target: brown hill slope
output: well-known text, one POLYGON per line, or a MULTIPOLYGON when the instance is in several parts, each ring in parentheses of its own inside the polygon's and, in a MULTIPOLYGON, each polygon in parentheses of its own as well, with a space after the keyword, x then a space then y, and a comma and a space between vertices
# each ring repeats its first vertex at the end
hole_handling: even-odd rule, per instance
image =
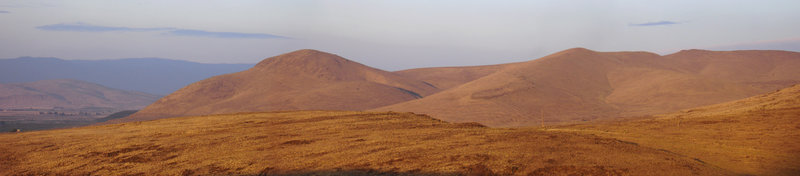
POLYGON ((544 113, 544 122, 585 121, 603 117, 636 116, 661 113, 738 99, 763 93, 800 82, 800 64, 800 53, 777 51, 745 51, 719 52, 692 50, 664 56, 643 52, 597 52, 581 48, 567 50, 527 62, 511 64, 493 73, 462 85, 421 99, 378 108, 377 111, 407 111, 430 114, 434 117, 449 121, 458 122, 474 121, 491 126, 522 126, 537 125, 542 122, 540 114, 544 113), (747 69, 741 70, 751 64, 759 69, 747 69))
POLYGON ((458 86, 485 76, 495 72, 510 64, 503 64, 499 65, 472 66, 458 67, 444 67, 422 68, 403 70, 393 72, 402 76, 417 80, 425 81, 441 90, 443 90, 458 86))
POLYGON ((298 112, 250 113, 177 118, 60 130, 0 134, 0 162, 0 175, 183 175, 298 174, 325 175, 489 175, 493 174, 508 175, 731 175, 728 172, 697 160, 667 152, 613 139, 559 132, 547 132, 535 129, 493 129, 474 124, 454 124, 411 113, 386 113, 304 111, 298 112))
POLYGON ((180 116, 243 112, 252 112, 282 110, 364 110, 397 103, 427 96, 437 91, 437 89, 421 81, 411 80, 395 74, 366 66, 335 55, 314 50, 300 50, 266 59, 247 71, 218 76, 194 83, 161 99, 131 116, 118 121, 125 121, 144 120, 158 118, 180 116))
POLYGON ((800 84, 767 94, 730 102, 696 108, 646 119, 622 120, 591 124, 575 125, 557 127, 559 131, 575 131, 626 140, 635 142, 645 146, 665 149, 691 157, 695 157, 712 164, 743 174, 770 175, 800 175, 800 127, 800 84))
POLYGON ((41 108, 50 109, 56 107, 67 108, 71 109, 96 107, 122 109, 140 109, 158 99, 158 96, 145 93, 114 89, 92 83, 75 80, 61 79, 63 80, 46 80, 26 83, 0 84, 0 109, 25 108, 41 108))

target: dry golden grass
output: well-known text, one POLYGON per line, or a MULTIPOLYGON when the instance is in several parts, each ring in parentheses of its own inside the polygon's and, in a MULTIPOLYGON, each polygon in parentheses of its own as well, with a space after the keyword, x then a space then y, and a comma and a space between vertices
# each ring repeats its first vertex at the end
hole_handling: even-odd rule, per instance
POLYGON ((692 109, 683 112, 675 113, 644 119, 611 121, 603 123, 562 126, 551 130, 577 132, 615 138, 638 143, 644 146, 669 150, 673 152, 700 159, 714 165, 742 174, 769 175, 800 175, 800 84, 768 94, 731 102, 692 109))
POLYGON ((563 132, 549 132, 536 129, 499 129, 487 128, 475 123, 447 123, 425 116, 408 113, 301 111, 294 112, 251 113, 174 118, 70 129, 4 134, 0 135, 0 175, 134 175, 279 174, 446 175, 471 174, 484 175, 730 175, 727 171, 688 157, 613 139, 563 132))

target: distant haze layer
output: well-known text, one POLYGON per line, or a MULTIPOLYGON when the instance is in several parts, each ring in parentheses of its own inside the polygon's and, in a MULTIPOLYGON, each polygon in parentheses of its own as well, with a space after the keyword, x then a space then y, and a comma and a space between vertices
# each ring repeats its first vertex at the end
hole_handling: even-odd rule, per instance
POLYGON ((46 109, 57 108, 68 108, 72 109, 87 108, 110 108, 118 110, 135 109, 140 109, 158 99, 160 96, 144 93, 115 89, 92 83, 75 80, 62 79, 60 80, 46 80, 26 83, 0 84, 0 108, 6 109, 21 108, 42 108, 46 109))
POLYGON ((249 68, 253 64, 208 64, 174 60, 153 58, 143 58, 108 60, 65 60, 54 58, 44 58, 23 57, 12 59, 0 59, 0 83, 17 83, 56 79, 71 79, 91 82, 118 89, 137 91, 160 95, 165 95, 194 82, 216 75, 241 71, 249 68))

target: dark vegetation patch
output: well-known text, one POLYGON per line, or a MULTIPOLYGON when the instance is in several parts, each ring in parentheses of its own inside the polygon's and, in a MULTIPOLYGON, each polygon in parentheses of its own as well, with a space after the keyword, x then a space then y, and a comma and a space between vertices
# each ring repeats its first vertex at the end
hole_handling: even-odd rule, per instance
MULTIPOLYGON (((340 168, 329 170, 298 170, 288 171, 267 167, 257 174, 253 174, 249 176, 337 176, 341 175, 354 176, 492 176, 505 175, 493 172, 490 168, 482 164, 476 164, 463 167, 460 171, 452 172, 424 172, 417 170, 406 171, 402 172, 393 170, 380 170, 368 168, 358 169, 340 169, 340 168)), ((591 175, 608 176, 625 175, 629 174, 628 169, 619 169, 607 166, 576 166, 571 165, 567 166, 551 166, 537 169, 527 174, 532 176, 547 175, 591 175)), ((207 175, 228 175, 232 174, 230 169, 223 168, 211 165, 213 166, 200 168, 196 170, 184 170, 182 175, 194 175, 197 173, 213 173, 207 175)))
POLYGON ((542 168, 537 169, 527 175, 538 176, 561 175, 591 175, 606 176, 625 175, 629 171, 626 169, 616 169, 612 167, 604 166, 576 166, 571 165, 567 166, 550 166, 542 168))
POLYGON ((313 140, 291 140, 287 141, 281 144, 288 145, 297 145, 310 144, 314 142, 313 140))
POLYGON ((705 164, 707 163, 697 158, 693 158, 694 160, 704 164, 705 164))
POLYGON ((638 146, 638 143, 627 141, 621 140, 617 140, 618 142, 628 144, 634 145, 638 146))
POLYGON ((35 131, 41 130, 58 129, 78 127, 90 125, 96 122, 95 121, 85 120, 42 120, 38 121, 4 121, 4 123, 0 124, 0 132, 9 132, 16 131, 16 129, 20 129, 20 132, 35 131))
POLYGON ((289 172, 267 171, 263 173, 251 175, 254 176, 461 176, 466 174, 454 173, 427 173, 415 171, 407 172, 385 171, 376 170, 372 169, 358 169, 354 170, 340 170, 318 171, 297 171, 289 172))
MULTIPOLYGON (((362 117, 365 115, 357 114, 352 114, 350 115, 328 116, 322 116, 318 117, 301 119, 295 120, 289 120, 278 122, 271 125, 283 125, 287 124, 304 123, 311 123, 337 119, 352 117, 362 117)), ((380 115, 385 115, 383 114, 377 114, 380 115)))
POLYGON ((439 88, 425 81, 422 81, 423 83, 431 87, 438 89, 439 88))
POLYGON ((476 165, 471 165, 467 167, 466 168, 465 175, 470 176, 495 176, 499 174, 496 174, 490 169, 484 165, 482 164, 474 164, 476 165))
POLYGON ((86 154, 80 156, 87 159, 94 157, 108 158, 111 162, 118 163, 142 163, 154 161, 163 161, 175 158, 178 156, 177 152, 181 151, 182 149, 171 147, 163 147, 159 145, 133 145, 128 147, 111 151, 112 152, 90 152, 86 154), (130 156, 129 153, 136 153, 130 156))
POLYGON ((460 128, 486 128, 488 127, 484 125, 477 122, 467 122, 463 123, 454 123, 454 126, 460 128))
POLYGON ((404 92, 413 96, 418 99, 424 97, 419 94, 415 92, 405 89, 397 87, 395 87, 395 88, 404 92))
POLYGON ((98 119, 94 120, 97 122, 103 122, 115 119, 123 118, 131 115, 139 111, 137 110, 124 110, 126 111, 122 111, 116 112, 105 117, 98 119))
POLYGON ((0 151, 4 151, 0 153, 0 170, 11 170, 12 168, 11 166, 16 165, 14 164, 18 163, 18 158, 20 154, 13 152, 7 152, 11 150, 9 150, 5 148, 0 148, 0 151))

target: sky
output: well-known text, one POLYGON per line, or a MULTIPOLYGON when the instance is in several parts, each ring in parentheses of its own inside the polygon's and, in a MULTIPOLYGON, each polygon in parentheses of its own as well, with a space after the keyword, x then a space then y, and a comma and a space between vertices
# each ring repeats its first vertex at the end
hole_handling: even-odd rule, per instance
POLYGON ((267 1, 263 0, 182 0, 0 0, 0 59, 27 56, 85 60, 154 57, 209 63, 255 63, 269 57, 300 49, 315 49, 336 54, 363 64, 390 71, 422 67, 455 66, 496 64, 531 60, 569 48, 582 47, 598 51, 648 51, 665 55, 685 49, 735 50, 740 49, 767 49, 800 51, 800 0, 664 0, 528 0, 524 1, 418 0, 377 1, 365 0, 308 1, 304 0, 267 1))

